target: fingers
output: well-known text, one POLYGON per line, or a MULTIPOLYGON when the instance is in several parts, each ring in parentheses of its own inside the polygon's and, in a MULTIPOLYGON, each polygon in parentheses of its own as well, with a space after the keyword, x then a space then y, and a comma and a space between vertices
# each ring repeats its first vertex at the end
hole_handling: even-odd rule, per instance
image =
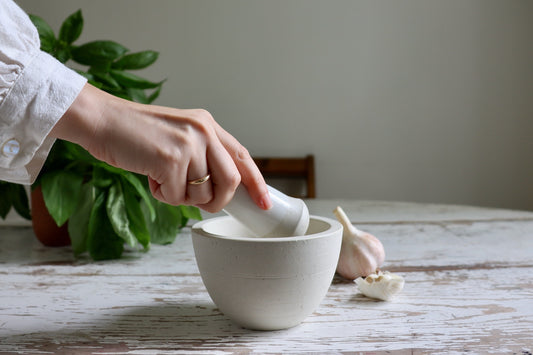
MULTIPOLYGON (((187 174, 169 173, 170 178, 165 178, 158 180, 149 175, 148 178, 150 190, 154 198, 166 203, 173 205, 189 205, 194 206, 206 204, 213 200, 213 191, 211 175, 208 171, 205 155, 200 159, 191 160, 187 174), (201 174, 197 171, 204 171, 201 174)), ((181 160, 178 165, 181 167, 187 166, 181 160)))
POLYGON ((196 152, 191 158, 188 168, 186 186, 186 205, 200 205, 209 203, 212 200, 213 196, 212 182, 210 178, 210 173, 207 162, 205 144, 198 146, 196 152))
POLYGON ((160 175, 150 174, 150 188, 154 197, 164 202, 176 205, 181 204, 197 206, 209 212, 216 212, 222 209, 232 198, 241 178, 239 172, 232 157, 221 143, 214 129, 215 124, 213 119, 206 110, 177 110, 182 117, 178 119, 180 123, 175 128, 182 133, 174 135, 170 134, 171 139, 165 140, 158 136, 158 146, 177 146, 177 152, 173 154, 167 151, 162 155, 172 160, 162 163, 155 158, 152 170, 156 170, 160 175), (194 181, 203 178, 209 174, 210 178, 206 181, 196 184, 190 184, 194 181))
POLYGON ((213 141, 210 146, 207 153, 207 157, 211 174, 211 183, 213 190, 213 198, 209 203, 196 205, 198 207, 212 213, 220 211, 232 198, 241 180, 241 176, 233 160, 221 143, 217 141, 213 141))
POLYGON ((179 146, 179 151, 174 154, 165 153, 162 157, 156 157, 153 164, 156 168, 151 170, 161 173, 159 175, 149 174, 149 185, 153 196, 160 201, 174 205, 200 205, 208 203, 213 199, 213 191, 206 154, 206 145, 204 139, 194 131, 188 130, 186 139, 165 141, 161 140, 160 142, 170 146, 175 144, 179 146))
POLYGON ((265 181, 257 166, 251 157, 247 149, 240 144, 235 138, 217 124, 215 129, 220 140, 232 158, 240 174, 242 183, 245 185, 254 202, 261 208, 266 210, 271 208, 272 204, 265 181))
POLYGON ((177 205, 186 204, 186 182, 187 184, 186 172, 184 172, 183 165, 179 164, 175 161, 166 159, 157 159, 153 159, 156 165, 162 165, 166 167, 165 169, 154 169, 147 175, 149 184, 150 190, 154 198, 162 202, 173 205, 177 205))

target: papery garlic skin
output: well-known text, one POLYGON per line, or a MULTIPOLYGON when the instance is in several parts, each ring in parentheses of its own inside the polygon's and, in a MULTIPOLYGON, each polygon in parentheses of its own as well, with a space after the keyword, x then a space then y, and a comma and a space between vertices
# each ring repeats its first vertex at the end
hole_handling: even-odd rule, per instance
POLYGON ((353 226, 340 206, 333 211, 337 218, 343 225, 343 236, 337 269, 337 273, 346 279, 353 280, 359 277, 369 275, 375 272, 384 263, 385 257, 384 247, 378 238, 369 233, 360 230, 353 226))
POLYGON ((361 277, 357 278, 355 281, 359 289, 365 296, 385 301, 389 301, 403 289, 405 281, 403 277, 386 271, 381 273, 381 271, 376 274, 369 275, 365 278, 361 277))

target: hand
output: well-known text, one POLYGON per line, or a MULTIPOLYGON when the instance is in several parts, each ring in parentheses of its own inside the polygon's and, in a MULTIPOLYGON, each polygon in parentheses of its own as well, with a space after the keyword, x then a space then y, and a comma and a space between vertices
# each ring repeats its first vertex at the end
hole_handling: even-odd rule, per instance
POLYGON ((184 110, 158 106, 138 104, 112 96, 86 83, 83 90, 51 132, 52 136, 74 142, 81 145, 97 158, 113 166, 148 176, 151 191, 154 197, 164 202, 175 205, 183 204, 197 206, 209 212, 216 212, 223 208, 231 199, 239 183, 243 183, 256 204, 263 209, 271 208, 271 203, 266 185, 262 176, 246 149, 233 137, 217 124, 209 112, 200 109, 184 110), (208 175, 212 176, 207 182, 200 185, 192 185, 187 182, 208 175))

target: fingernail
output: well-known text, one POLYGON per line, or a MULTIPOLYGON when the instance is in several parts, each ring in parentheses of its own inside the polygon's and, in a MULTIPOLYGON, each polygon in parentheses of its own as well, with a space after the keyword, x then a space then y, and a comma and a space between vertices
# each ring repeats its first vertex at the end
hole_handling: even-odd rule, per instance
POLYGON ((271 200, 270 197, 269 193, 265 193, 262 197, 260 201, 261 208, 265 210, 267 210, 271 209, 273 205, 271 200))

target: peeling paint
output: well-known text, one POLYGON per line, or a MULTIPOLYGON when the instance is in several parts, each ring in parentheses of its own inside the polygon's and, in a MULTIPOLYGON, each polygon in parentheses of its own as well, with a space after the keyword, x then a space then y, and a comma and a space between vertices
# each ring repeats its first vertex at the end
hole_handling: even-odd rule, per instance
POLYGON ((403 291, 391 302, 372 301, 359 293, 354 283, 336 276, 326 297, 316 312, 295 328, 272 332, 251 331, 237 326, 220 311, 208 296, 196 266, 188 229, 170 246, 153 246, 150 252, 128 260, 97 263, 74 261, 68 250, 47 249, 31 241, 32 235, 24 228, 2 228, 0 249, 0 353, 45 354, 272 354, 299 353, 339 354, 372 353, 418 354, 501 353, 531 355, 533 320, 533 219, 519 213, 515 219, 509 211, 500 219, 494 210, 490 218, 478 218, 484 210, 471 212, 476 218, 458 218, 451 209, 446 212, 453 218, 417 221, 413 218, 392 222, 374 221, 364 226, 383 241, 388 257, 382 269, 401 274, 406 281, 403 291))

